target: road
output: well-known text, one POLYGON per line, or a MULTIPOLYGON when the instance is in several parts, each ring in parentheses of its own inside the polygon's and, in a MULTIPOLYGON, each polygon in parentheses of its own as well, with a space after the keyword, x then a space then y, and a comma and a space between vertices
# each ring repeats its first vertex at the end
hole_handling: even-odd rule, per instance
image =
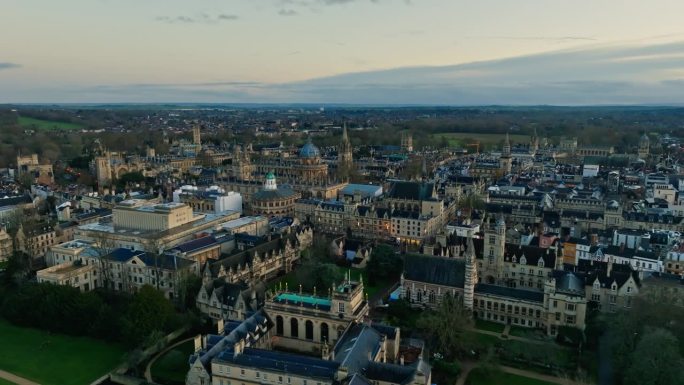
POLYGON ((18 385, 41 385, 37 383, 29 380, 22 377, 17 376, 11 373, 1 370, 0 371, 0 378, 7 380, 18 385))

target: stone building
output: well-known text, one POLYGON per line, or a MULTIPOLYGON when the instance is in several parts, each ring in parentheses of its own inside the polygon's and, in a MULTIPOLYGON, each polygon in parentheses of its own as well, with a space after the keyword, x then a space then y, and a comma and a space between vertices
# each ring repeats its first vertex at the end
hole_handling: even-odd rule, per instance
POLYGON ((74 287, 83 292, 91 291, 97 288, 102 282, 98 282, 97 272, 97 268, 95 264, 84 263, 80 260, 65 262, 38 271, 36 278, 39 283, 49 283, 74 287))
POLYGON ((333 346, 342 336, 349 325, 354 322, 361 322, 368 314, 368 305, 363 292, 363 282, 350 280, 348 276, 341 284, 328 288, 320 288, 320 295, 303 294, 300 289, 286 287, 278 290, 272 297, 267 299, 264 308, 274 322, 276 339, 275 346, 303 352, 315 351, 322 353, 325 345, 333 346))
POLYGON ((32 182, 45 185, 50 185, 54 183, 54 174, 52 164, 40 164, 37 153, 27 156, 17 155, 17 175, 20 179, 24 175, 29 175, 32 182))
POLYGON ((475 317, 501 323, 543 329, 550 335, 555 335, 561 325, 584 329, 587 302, 582 275, 562 271, 562 255, 558 241, 549 247, 527 246, 506 243, 506 223, 500 218, 487 226, 481 238, 475 239, 471 236, 465 239, 457 237, 458 244, 451 257, 416 255, 406 255, 404 263, 404 271, 401 278, 401 296, 415 306, 434 307, 438 305, 445 294, 463 298, 464 306, 472 310, 475 317))
POLYGON ((301 195, 288 186, 277 186, 275 175, 272 172, 267 174, 264 185, 262 190, 253 195, 251 201, 251 211, 253 215, 278 216, 293 216, 295 212, 295 201, 301 197, 301 195))

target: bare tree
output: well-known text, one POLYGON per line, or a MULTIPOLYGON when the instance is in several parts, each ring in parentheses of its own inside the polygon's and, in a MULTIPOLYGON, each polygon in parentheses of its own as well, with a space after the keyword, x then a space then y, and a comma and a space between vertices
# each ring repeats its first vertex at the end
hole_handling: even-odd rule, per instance
POLYGON ((111 265, 105 257, 113 252, 116 248, 112 235, 106 232, 97 232, 93 237, 95 241, 94 248, 98 255, 98 263, 102 282, 102 286, 109 289, 113 289, 112 284, 113 273, 111 270, 111 265))

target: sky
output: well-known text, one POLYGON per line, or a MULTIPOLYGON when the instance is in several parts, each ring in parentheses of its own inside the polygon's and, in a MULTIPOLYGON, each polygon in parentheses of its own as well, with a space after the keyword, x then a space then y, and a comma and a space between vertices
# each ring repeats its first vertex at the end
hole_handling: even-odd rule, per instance
POLYGON ((0 103, 157 102, 419 104, 684 104, 684 1, 675 0, 215 0, 1 0, 0 5, 0 103))

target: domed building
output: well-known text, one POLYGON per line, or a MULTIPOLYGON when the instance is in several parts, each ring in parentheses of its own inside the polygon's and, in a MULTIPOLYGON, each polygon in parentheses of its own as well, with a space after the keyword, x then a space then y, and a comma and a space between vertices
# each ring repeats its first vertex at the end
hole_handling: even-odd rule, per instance
POLYGON ((309 137, 308 141, 301 149, 299 153, 299 165, 294 167, 298 176, 296 176, 302 180, 309 182, 316 181, 325 181, 328 176, 328 165, 322 162, 319 149, 313 143, 310 137, 309 137))
POLYGON ((273 172, 269 172, 266 177, 263 189, 253 195, 251 205, 252 213, 256 215, 275 216, 294 216, 295 201, 301 197, 301 194, 293 190, 287 186, 283 186, 279 187, 276 182, 276 178, 273 172))

